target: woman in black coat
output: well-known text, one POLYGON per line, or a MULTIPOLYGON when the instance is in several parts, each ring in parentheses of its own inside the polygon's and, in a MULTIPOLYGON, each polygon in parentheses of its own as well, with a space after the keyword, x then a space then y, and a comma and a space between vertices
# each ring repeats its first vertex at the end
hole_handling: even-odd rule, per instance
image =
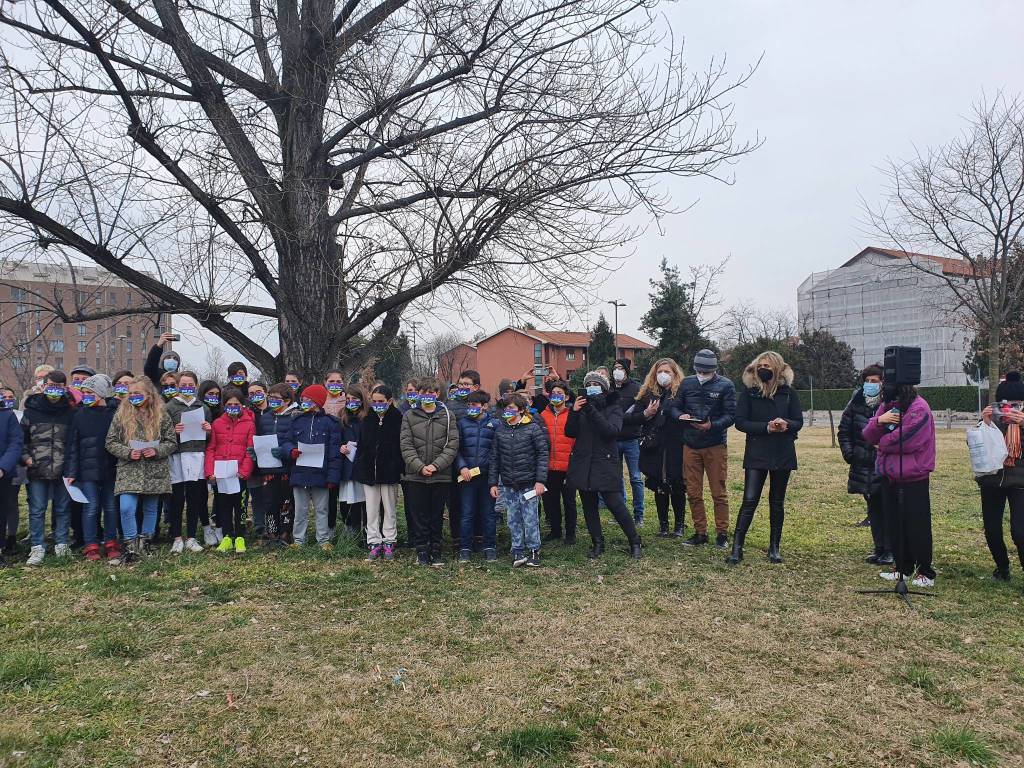
POLYGON ((579 491, 587 527, 594 543, 587 556, 595 559, 604 552, 605 547, 600 518, 598 499, 600 495, 627 536, 633 557, 639 559, 642 555, 641 541, 633 519, 626 508, 622 485, 622 471, 618 456, 617 439, 622 426, 623 416, 617 393, 611 390, 609 380, 602 374, 590 371, 584 379, 585 393, 578 396, 566 421, 565 436, 575 439, 566 477, 566 483, 579 491))
POLYGON ((683 536, 686 497, 683 473, 683 439, 681 422, 668 414, 684 377, 677 363, 673 359, 663 358, 653 365, 638 392, 634 405, 624 416, 625 423, 642 425, 639 466, 646 479, 646 486, 654 492, 660 529, 658 536, 683 536), (674 512, 674 533, 669 534, 668 513, 670 502, 674 512))
POLYGON ((743 460, 744 476, 744 494, 737 521, 732 552, 726 562, 737 565, 742 559, 744 542, 766 481, 770 479, 769 503, 770 523, 770 538, 768 558, 772 563, 781 563, 780 544, 783 525, 785 496, 791 471, 797 468, 795 441, 803 424, 801 407, 797 393, 792 387, 794 373, 777 352, 769 351, 762 353, 745 368, 742 379, 744 386, 738 394, 735 427, 747 435, 743 460))
POLYGON ((873 553, 866 558, 866 562, 873 564, 891 565, 894 560, 885 532, 882 504, 882 476, 875 471, 876 448, 862 438, 862 430, 876 412, 882 399, 881 390, 883 369, 875 363, 861 371, 862 386, 855 391, 842 415, 837 434, 839 444, 844 460, 849 464, 848 493, 863 495, 867 505, 867 516, 873 541, 873 553))

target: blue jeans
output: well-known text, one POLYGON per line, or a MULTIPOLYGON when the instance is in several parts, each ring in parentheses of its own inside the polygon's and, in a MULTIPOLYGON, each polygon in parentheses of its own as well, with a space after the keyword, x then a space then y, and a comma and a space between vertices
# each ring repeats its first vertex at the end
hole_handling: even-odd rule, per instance
POLYGON ((484 549, 496 549, 496 524, 495 501, 491 496, 485 473, 466 483, 458 483, 461 515, 460 526, 460 545, 462 549, 472 549, 477 518, 479 519, 484 549))
POLYGON ((131 540, 140 535, 137 524, 136 515, 137 508, 141 505, 143 511, 141 535, 151 537, 155 534, 157 518, 157 512, 160 495, 148 495, 123 493, 117 496, 119 506, 122 531, 125 540, 131 540))
POLYGON ((108 541, 116 541, 118 533, 118 505, 112 481, 101 483, 84 481, 76 485, 87 496, 88 502, 83 504, 82 517, 83 539, 85 545, 102 543, 108 541), (102 525, 100 525, 100 514, 102 510, 102 525))
POLYGON ((31 546, 44 546, 46 514, 52 499, 55 520, 54 535, 56 544, 68 544, 70 516, 69 506, 70 500, 62 479, 57 480, 31 480, 28 485, 28 497, 31 546))
MULTIPOLYGON (((640 448, 638 439, 620 440, 617 443, 620 460, 625 459, 629 475, 632 494, 633 515, 635 520, 642 520, 644 516, 644 499, 645 489, 643 477, 639 467, 640 448)), ((623 479, 622 488, 623 496, 625 499, 625 481, 623 479)))
POLYGON ((539 496, 526 501, 523 494, 531 489, 517 489, 501 486, 499 490, 500 499, 504 502, 507 512, 507 518, 511 539, 511 551, 513 555, 521 553, 527 550, 539 550, 541 546, 541 537, 539 519, 539 496))

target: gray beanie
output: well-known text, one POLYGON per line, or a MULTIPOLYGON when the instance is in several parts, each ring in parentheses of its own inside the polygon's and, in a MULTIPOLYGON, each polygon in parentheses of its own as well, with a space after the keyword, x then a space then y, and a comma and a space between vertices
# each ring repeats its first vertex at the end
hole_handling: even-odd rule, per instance
POLYGON ((584 379, 584 387, 592 383, 598 385, 607 393, 610 389, 610 384, 608 378, 604 375, 596 371, 592 371, 587 373, 584 379))
POLYGON ((105 400, 113 396, 113 392, 111 379, 105 374, 95 374, 84 380, 81 384, 81 388, 89 390, 105 400))
POLYGON ((718 362, 717 357, 713 351, 709 349, 701 349, 695 356, 693 362, 693 367, 695 371, 703 373, 709 373, 715 371, 718 366, 718 362))

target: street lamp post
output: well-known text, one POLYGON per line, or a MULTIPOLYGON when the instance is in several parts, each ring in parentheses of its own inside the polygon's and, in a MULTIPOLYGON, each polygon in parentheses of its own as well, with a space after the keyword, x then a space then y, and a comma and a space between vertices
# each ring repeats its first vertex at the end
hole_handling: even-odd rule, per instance
POLYGON ((614 333, 615 337, 613 346, 615 359, 619 358, 618 338, 619 334, 618 321, 618 311, 620 307, 625 307, 626 304, 617 300, 610 300, 605 303, 611 304, 614 308, 614 333))

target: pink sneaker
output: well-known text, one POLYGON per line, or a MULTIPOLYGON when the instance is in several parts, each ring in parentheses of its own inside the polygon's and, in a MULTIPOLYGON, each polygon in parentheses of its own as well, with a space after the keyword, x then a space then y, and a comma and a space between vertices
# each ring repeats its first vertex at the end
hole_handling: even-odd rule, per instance
POLYGON ((395 546, 389 543, 385 543, 383 549, 383 559, 387 561, 392 561, 395 557, 395 546))
POLYGON ((382 553, 383 547, 379 544, 372 546, 366 558, 367 561, 374 561, 380 558, 382 553))

